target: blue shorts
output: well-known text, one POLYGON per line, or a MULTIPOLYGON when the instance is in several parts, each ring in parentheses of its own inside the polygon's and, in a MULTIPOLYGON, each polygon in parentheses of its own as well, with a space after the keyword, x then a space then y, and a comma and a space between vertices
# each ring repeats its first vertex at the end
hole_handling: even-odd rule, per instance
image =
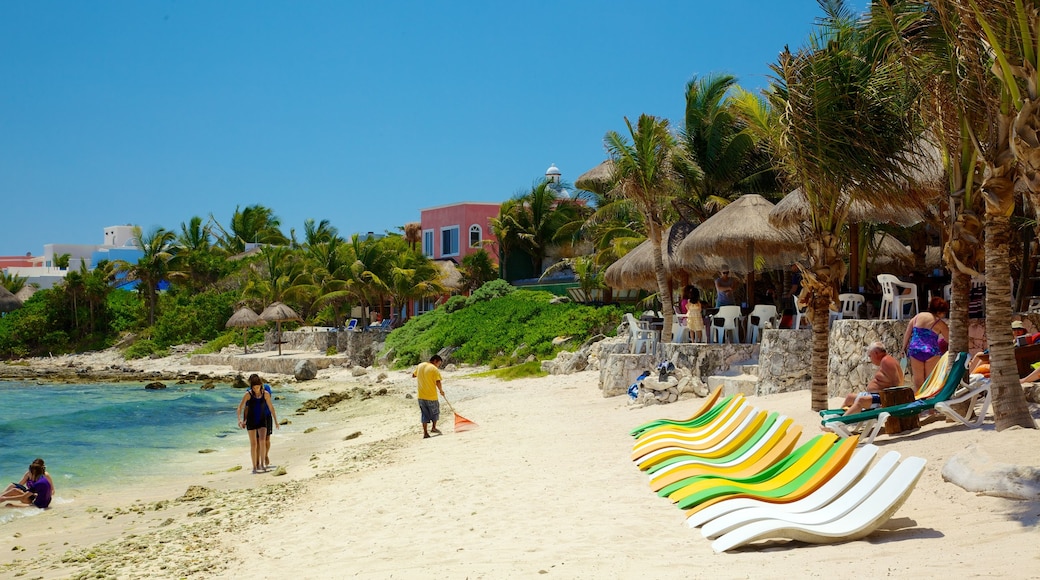
POLYGON ((439 420, 439 400, 430 400, 418 399, 418 402, 421 414, 421 423, 435 422, 439 420))
POLYGON ((880 393, 863 392, 859 392, 857 396, 859 398, 869 396, 871 397, 871 406, 868 408, 873 409, 880 408, 881 404, 880 393))

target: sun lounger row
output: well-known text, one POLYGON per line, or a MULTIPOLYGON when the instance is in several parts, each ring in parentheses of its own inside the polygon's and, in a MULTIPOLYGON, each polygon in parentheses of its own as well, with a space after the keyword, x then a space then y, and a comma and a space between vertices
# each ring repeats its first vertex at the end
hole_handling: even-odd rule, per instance
POLYGON ((691 527, 707 524, 706 537, 716 538, 712 548, 720 552, 763 538, 789 538, 818 543, 842 541, 865 536, 886 521, 908 496, 923 469, 923 460, 912 458, 895 467, 899 455, 888 456, 865 476, 864 472, 878 450, 872 445, 856 451, 858 437, 841 439, 834 433, 819 434, 794 450, 802 430, 788 418, 752 407, 742 395, 725 398, 710 408, 703 406, 688 419, 654 421, 632 431, 637 438, 631 458, 650 476, 650 487, 685 510, 691 527))

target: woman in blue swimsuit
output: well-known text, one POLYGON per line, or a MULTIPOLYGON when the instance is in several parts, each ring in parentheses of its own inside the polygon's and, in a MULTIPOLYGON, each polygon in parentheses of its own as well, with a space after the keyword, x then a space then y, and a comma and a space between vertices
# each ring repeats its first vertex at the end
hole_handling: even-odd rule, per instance
POLYGON ((244 395, 238 407, 237 412, 239 427, 247 430, 249 436, 253 474, 267 471, 266 458, 266 441, 268 425, 268 414, 270 415, 274 429, 279 427, 270 394, 263 387, 262 382, 257 375, 252 375, 250 382, 250 388, 244 395))
POLYGON ((949 305, 942 297, 933 297, 930 302, 927 311, 920 313, 910 320, 903 339, 904 351, 909 358, 915 387, 919 389, 936 364, 943 351, 939 345, 940 338, 949 341, 949 328, 943 319, 949 312, 949 305))

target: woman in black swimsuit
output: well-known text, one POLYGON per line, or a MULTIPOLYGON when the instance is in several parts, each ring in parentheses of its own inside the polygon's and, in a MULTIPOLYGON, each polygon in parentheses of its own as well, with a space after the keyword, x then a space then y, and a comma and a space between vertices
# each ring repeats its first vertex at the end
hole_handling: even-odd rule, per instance
POLYGON ((250 442, 251 456, 254 474, 266 471, 265 454, 267 431, 267 411, 271 415, 274 428, 279 428, 278 422, 270 396, 264 388, 261 381, 251 381, 250 388, 244 395, 238 407, 237 414, 239 427, 247 430, 250 442))

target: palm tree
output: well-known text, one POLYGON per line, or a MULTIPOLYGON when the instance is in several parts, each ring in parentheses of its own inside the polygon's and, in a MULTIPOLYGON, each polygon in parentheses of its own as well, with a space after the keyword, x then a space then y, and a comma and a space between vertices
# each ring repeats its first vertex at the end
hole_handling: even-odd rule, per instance
POLYGON ((2 286, 13 294, 17 294, 25 285, 27 278, 19 276, 15 274, 8 274, 5 270, 0 270, 0 286, 2 286))
POLYGON ((644 114, 639 117, 635 127, 625 118, 631 142, 624 136, 612 131, 607 133, 604 139, 607 151, 614 163, 616 179, 615 196, 629 200, 642 216, 647 235, 653 244, 654 265, 658 286, 658 297, 662 304, 664 319, 661 341, 670 342, 673 312, 671 293, 665 271, 662 253, 661 238, 668 219, 666 212, 677 186, 674 168, 681 153, 677 149, 667 120, 644 114))
POLYGON ((696 222, 703 221, 737 197, 745 193, 759 193, 774 197, 779 189, 767 152, 760 148, 755 133, 749 131, 740 106, 747 98, 732 75, 713 75, 692 79, 686 86, 685 124, 677 142, 687 154, 677 158, 677 168, 683 187, 683 196, 677 201, 686 208, 684 218, 696 222))
MULTIPOLYGON (((945 255, 952 274, 953 300, 950 351, 968 351, 967 304, 970 277, 977 274, 984 261, 987 275, 987 335, 991 349, 995 423, 998 430, 1014 425, 1035 427, 1017 378, 1017 369, 1010 345, 1011 298, 1008 249, 1010 226, 1008 220, 1014 201, 1013 181, 1017 167, 1012 162, 1013 121, 1008 102, 1029 109, 1014 97, 1015 73, 1031 67, 1035 76, 1037 54, 1033 49, 1029 29, 1019 27, 1027 20, 1020 2, 891 1, 879 0, 874 5, 871 21, 887 49, 897 53, 923 89, 923 115, 943 151, 949 181, 951 224, 945 255), (1033 62, 1028 66, 1006 66, 1009 53, 1033 62), (980 197, 985 203, 985 226, 977 214, 980 197), (985 233, 985 252, 978 239, 985 233), (995 66, 1005 74, 992 75, 995 66)), ((1036 78, 1022 87, 1035 103, 1036 78)))
POLYGON ((220 233, 214 232, 217 236, 218 242, 229 254, 237 254, 245 251, 245 243, 257 243, 273 245, 284 245, 290 242, 280 230, 281 222, 270 208, 259 205, 253 205, 241 210, 237 207, 232 216, 229 227, 226 231, 212 215, 210 217, 215 227, 220 233))
POLYGON ((177 235, 175 242, 176 254, 171 266, 181 272, 192 290, 197 291, 216 282, 221 276, 224 271, 224 261, 212 245, 211 225, 203 223, 203 218, 194 215, 187 223, 181 222, 181 233, 177 235))
POLYGON ((812 408, 817 411, 827 407, 827 376, 830 304, 836 301, 838 287, 847 270, 839 240, 849 212, 846 197, 871 196, 882 201, 905 182, 905 160, 913 135, 906 113, 911 99, 897 66, 875 60, 868 52, 862 31, 842 1, 821 2, 826 15, 821 21, 821 28, 811 35, 808 46, 794 53, 785 48, 772 68, 776 77, 766 96, 773 110, 779 112, 773 129, 765 132, 779 167, 791 183, 801 187, 809 203, 807 250, 809 268, 805 271, 802 284, 812 319, 823 323, 813 323, 812 356, 812 408))
POLYGON ((310 288, 310 280, 304 269, 300 253, 286 246, 264 246, 260 252, 260 259, 251 272, 248 280, 242 290, 242 296, 253 306, 261 309, 274 302, 282 302, 298 308, 306 301, 306 293, 310 288))
POLYGON ((388 274, 386 278, 387 291, 390 296, 392 312, 398 312, 404 305, 406 318, 411 315, 410 307, 412 300, 444 294, 448 291, 439 283, 440 271, 430 259, 417 252, 410 251, 405 248, 394 248, 395 243, 405 244, 403 237, 387 237, 382 240, 388 259, 388 274))
POLYGON ((581 225, 579 206, 572 200, 561 197, 556 187, 547 180, 543 180, 527 192, 519 194, 500 206, 499 217, 492 220, 492 229, 504 249, 521 251, 529 256, 535 276, 541 274, 544 268, 544 262, 551 249, 572 240, 575 232, 581 225))
POLYGON ((399 227, 403 233, 405 241, 407 242, 411 251, 415 252, 418 246, 422 241, 422 225, 418 222, 411 222, 399 227))
POLYGON ((159 227, 144 235, 139 225, 133 228, 133 242, 142 250, 143 254, 134 265, 122 260, 115 261, 117 272, 124 274, 128 281, 136 280, 138 284, 138 289, 145 297, 148 304, 149 314, 149 324, 154 325, 155 321, 157 292, 160 283, 167 281, 170 273, 169 263, 174 257, 175 248, 174 243, 176 237, 174 233, 159 227))
POLYGON ((494 264, 486 250, 482 249, 464 257, 459 268, 462 275, 462 286, 461 290, 466 293, 470 293, 479 288, 487 282, 497 278, 494 264))

